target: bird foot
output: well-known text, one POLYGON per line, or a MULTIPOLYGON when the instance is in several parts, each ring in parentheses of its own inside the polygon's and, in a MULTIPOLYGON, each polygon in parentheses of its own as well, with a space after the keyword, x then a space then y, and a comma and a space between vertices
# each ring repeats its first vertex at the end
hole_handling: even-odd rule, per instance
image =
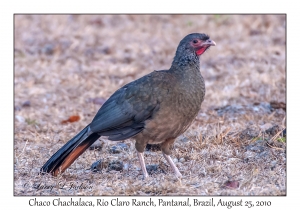
POLYGON ((163 153, 164 158, 165 158, 170 165, 173 170, 174 173, 177 179, 178 177, 178 179, 182 178, 182 174, 181 174, 176 166, 172 160, 170 156, 163 153))
POLYGON ((148 180, 149 179, 149 175, 148 174, 144 174, 143 176, 143 180, 148 180))
POLYGON ((177 172, 176 170, 175 175, 178 179, 181 179, 183 177, 181 173, 178 171, 177 172))
POLYGON ((143 173, 143 180, 145 180, 149 177, 148 173, 146 169, 145 163, 143 155, 143 153, 139 153, 138 151, 137 155, 138 153, 139 162, 140 160, 141 169, 143 173))

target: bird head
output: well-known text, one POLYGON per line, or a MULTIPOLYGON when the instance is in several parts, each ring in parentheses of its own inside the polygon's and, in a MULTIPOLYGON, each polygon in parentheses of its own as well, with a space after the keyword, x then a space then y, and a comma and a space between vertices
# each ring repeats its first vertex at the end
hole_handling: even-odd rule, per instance
POLYGON ((208 35, 201 33, 192 33, 183 38, 179 44, 176 53, 174 60, 174 62, 180 65, 184 65, 190 63, 190 62, 195 63, 199 62, 199 58, 206 50, 210 48, 210 46, 214 46, 217 44, 212 40, 210 39, 208 35))
POLYGON ((189 50, 187 51, 195 52, 197 56, 199 56, 203 54, 210 46, 214 46, 217 44, 212 40, 210 39, 208 35, 201 33, 195 33, 187 35, 180 43, 179 46, 182 45, 183 45, 185 49, 183 50, 189 50))

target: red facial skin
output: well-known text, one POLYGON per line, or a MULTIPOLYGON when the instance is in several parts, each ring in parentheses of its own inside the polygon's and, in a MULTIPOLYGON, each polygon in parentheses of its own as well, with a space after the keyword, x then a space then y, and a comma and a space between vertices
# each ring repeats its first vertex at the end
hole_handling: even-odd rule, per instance
POLYGON ((198 56, 204 53, 208 47, 201 47, 200 49, 196 50, 196 53, 198 56))
POLYGON ((205 52, 210 46, 214 46, 217 44, 214 41, 209 39, 204 41, 199 39, 194 39, 191 43, 191 44, 195 49, 197 55, 199 56, 205 52))

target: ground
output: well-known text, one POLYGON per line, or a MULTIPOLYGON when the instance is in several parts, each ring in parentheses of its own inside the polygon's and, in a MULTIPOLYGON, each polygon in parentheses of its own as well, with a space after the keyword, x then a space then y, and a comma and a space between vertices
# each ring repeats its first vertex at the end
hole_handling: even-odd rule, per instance
POLYGON ((14 166, 14 195, 286 195, 286 139, 285 135, 286 117, 285 109, 286 93, 286 15, 39 15, 15 15, 14 20, 15 33, 14 42, 14 106, 15 111, 14 166), (170 67, 178 43, 186 35, 195 32, 207 33, 218 44, 206 52, 201 58, 201 71, 206 83, 206 95, 201 110, 191 127, 177 139, 172 150, 172 157, 183 176, 181 180, 176 179, 161 153, 154 148, 149 148, 145 153, 145 161, 152 173, 147 180, 143 180, 133 141, 129 139, 118 143, 101 138, 96 149, 88 150, 74 162, 66 172, 57 177, 39 175, 39 170, 49 157, 92 120, 97 111, 108 97, 120 87, 154 70, 166 69, 170 67), (91 165, 99 170, 92 172, 91 165), (74 122, 67 122, 71 116, 74 122))

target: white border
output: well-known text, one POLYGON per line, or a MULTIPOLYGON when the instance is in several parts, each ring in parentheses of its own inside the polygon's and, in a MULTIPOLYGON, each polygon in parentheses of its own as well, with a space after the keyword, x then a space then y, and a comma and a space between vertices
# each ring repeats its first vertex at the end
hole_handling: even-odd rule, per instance
MULTIPOLYGON (((277 1, 271 0, 259 1, 255 0, 247 1, 217 1, 213 0, 207 1, 164 1, 152 0, 151 2, 139 1, 83 1, 79 3, 75 1, 42 1, 32 0, 22 1, 13 0, 9 1, 2 1, 1 6, 1 16, 0 20, 1 26, 0 51, 1 55, 0 82, 2 100, 0 112, 1 122, 1 147, 2 149, 0 153, 1 167, 0 191, 1 195, 1 207, 4 209, 18 207, 25 208, 29 206, 28 202, 31 197, 14 197, 13 194, 13 14, 16 13, 214 13, 236 13, 240 14, 245 13, 287 13, 287 75, 288 87, 287 102, 288 106, 287 110, 288 130, 288 150, 287 154, 288 166, 287 196, 281 197, 215 197, 215 199, 239 200, 239 199, 256 201, 263 200, 268 200, 272 201, 272 209, 286 208, 299 206, 298 202, 299 180, 299 139, 296 132, 299 127, 297 120, 299 113, 299 94, 297 94, 299 86, 299 51, 299 30, 299 17, 298 7, 295 1, 277 1)), ((54 197, 38 197, 41 199, 52 201, 54 197)), ((96 197, 84 197, 85 200, 91 199, 95 201, 96 197)), ((133 197, 123 197, 121 198, 131 200, 133 197)), ((207 199, 210 197, 200 197, 199 199, 207 199)), ((66 200, 71 197, 62 197, 66 200)), ((107 199, 115 197, 104 197, 107 199)), ((135 207, 124 207, 130 209, 135 207)))

